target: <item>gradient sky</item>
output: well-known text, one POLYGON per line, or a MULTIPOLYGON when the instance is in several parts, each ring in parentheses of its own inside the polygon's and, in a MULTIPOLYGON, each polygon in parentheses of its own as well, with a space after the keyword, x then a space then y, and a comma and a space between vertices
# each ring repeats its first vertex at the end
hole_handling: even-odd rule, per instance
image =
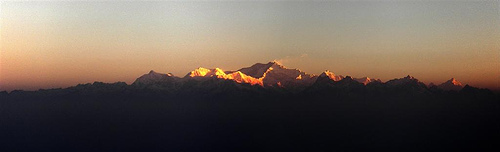
POLYGON ((14 89, 33 90, 44 88, 65 87, 97 81, 108 82, 124 81, 130 84, 138 77, 152 70, 181 76, 198 67, 219 68, 226 70, 236 70, 258 62, 265 63, 275 60, 290 68, 297 68, 309 73, 318 74, 327 69, 337 74, 358 77, 380 78, 384 81, 411 75, 426 83, 441 83, 453 77, 465 84, 479 87, 498 88, 500 84, 500 5, 497 0, 471 2, 445 1, 402 1, 354 2, 342 1, 320 2, 164 2, 0 2, 0 89, 9 91, 14 89))

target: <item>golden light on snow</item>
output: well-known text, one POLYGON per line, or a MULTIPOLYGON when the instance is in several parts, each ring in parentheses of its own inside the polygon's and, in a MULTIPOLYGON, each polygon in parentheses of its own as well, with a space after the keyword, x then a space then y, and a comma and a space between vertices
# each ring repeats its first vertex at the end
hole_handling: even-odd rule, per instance
POLYGON ((238 83, 247 83, 253 85, 259 85, 263 86, 263 82, 262 79, 258 79, 247 75, 238 71, 227 74, 221 69, 220 68, 210 69, 203 68, 199 68, 194 70, 195 71, 190 72, 189 76, 194 78, 199 77, 214 77, 222 79, 231 80, 232 80, 238 83))

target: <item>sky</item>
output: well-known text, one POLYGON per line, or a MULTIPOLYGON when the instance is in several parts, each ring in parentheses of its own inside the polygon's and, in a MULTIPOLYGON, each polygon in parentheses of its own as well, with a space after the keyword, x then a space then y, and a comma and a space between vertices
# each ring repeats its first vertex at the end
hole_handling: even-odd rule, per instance
POLYGON ((145 2, 89 1, 80 2, 52 1, 45 2, 25 1, 0 2, 0 90, 37 90, 41 88, 64 88, 82 83, 123 81, 130 84, 138 77, 152 70, 162 73, 171 73, 181 77, 198 67, 214 68, 218 67, 225 70, 235 70, 255 64, 277 61, 289 68, 297 68, 312 74, 319 74, 325 70, 329 70, 337 74, 358 77, 378 78, 384 81, 411 75, 426 83, 441 83, 453 77, 465 84, 493 89, 500 89, 500 2, 495 0, 483 1, 332 1, 310 2, 270 1, 166 1, 145 2))

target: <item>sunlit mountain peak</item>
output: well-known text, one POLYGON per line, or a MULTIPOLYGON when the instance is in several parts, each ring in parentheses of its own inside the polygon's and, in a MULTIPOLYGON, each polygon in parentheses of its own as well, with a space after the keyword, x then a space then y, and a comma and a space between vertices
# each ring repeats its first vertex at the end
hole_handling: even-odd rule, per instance
POLYGON ((195 70, 190 72, 188 75, 190 77, 202 77, 206 76, 210 71, 211 73, 211 70, 206 68, 198 67, 200 68, 195 69, 195 70))
POLYGON ((326 70, 318 77, 327 77, 332 80, 335 81, 339 81, 343 79, 343 76, 339 75, 336 75, 332 72, 328 70, 326 70))
POLYGON ((359 82, 365 85, 369 84, 367 83, 376 82, 381 82, 381 80, 379 79, 374 79, 367 77, 363 77, 361 78, 354 78, 354 80, 359 82))
POLYGON ((442 89, 445 90, 452 90, 457 91, 463 88, 462 83, 455 79, 456 78, 451 78, 451 79, 437 86, 437 87, 442 89))
POLYGON ((238 83, 246 83, 254 85, 259 85, 263 86, 262 80, 247 75, 239 71, 232 72, 227 74, 221 69, 220 68, 210 69, 200 67, 192 71, 185 76, 188 77, 195 78, 199 77, 204 78, 212 77, 220 79, 231 80, 232 80, 238 83))
POLYGON ((302 79, 302 75, 300 75, 296 77, 297 80, 301 80, 302 79))
POLYGON ((254 85, 258 85, 263 86, 263 81, 260 79, 255 78, 247 75, 239 71, 237 71, 232 73, 224 75, 222 78, 226 79, 230 79, 235 81, 239 83, 248 83, 254 85))
POLYGON ((451 81, 452 84, 458 86, 462 86, 462 83, 455 79, 456 78, 452 78, 448 81, 451 81))
POLYGON ((216 76, 225 75, 227 74, 223 71, 223 70, 219 68, 215 68, 213 71, 216 76))

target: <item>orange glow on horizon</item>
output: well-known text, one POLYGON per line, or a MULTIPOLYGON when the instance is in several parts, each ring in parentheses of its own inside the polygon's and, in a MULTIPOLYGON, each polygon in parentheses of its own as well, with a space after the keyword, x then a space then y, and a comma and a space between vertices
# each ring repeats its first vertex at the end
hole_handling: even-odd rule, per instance
MULTIPOLYGON (((444 2, 428 1, 339 2, 335 1, 321 2, 291 2, 253 2, 243 3, 221 2, 113 2, 99 3, 90 1, 86 2, 7 2, 1 2, 0 33, 0 91, 64 88, 84 83, 101 82, 111 83, 120 81, 130 84, 139 76, 152 69, 185 77, 188 72, 199 67, 219 67, 223 69, 235 70, 256 63, 275 61, 288 67, 300 69, 307 73, 320 74, 327 68, 339 75, 329 76, 336 81, 341 80, 340 75, 361 78, 379 79, 384 82, 411 74, 426 84, 440 84, 454 77, 463 85, 500 90, 500 33, 498 13, 498 1, 448 1, 444 2)), ((260 74, 252 76, 220 70, 200 69, 188 76, 200 76, 213 75, 243 83, 262 85, 263 79, 260 74)), ((307 81, 309 76, 303 74, 293 78, 307 81)), ((359 82, 366 84, 366 79, 359 82)), ((285 87, 287 82, 281 82, 285 87)))

